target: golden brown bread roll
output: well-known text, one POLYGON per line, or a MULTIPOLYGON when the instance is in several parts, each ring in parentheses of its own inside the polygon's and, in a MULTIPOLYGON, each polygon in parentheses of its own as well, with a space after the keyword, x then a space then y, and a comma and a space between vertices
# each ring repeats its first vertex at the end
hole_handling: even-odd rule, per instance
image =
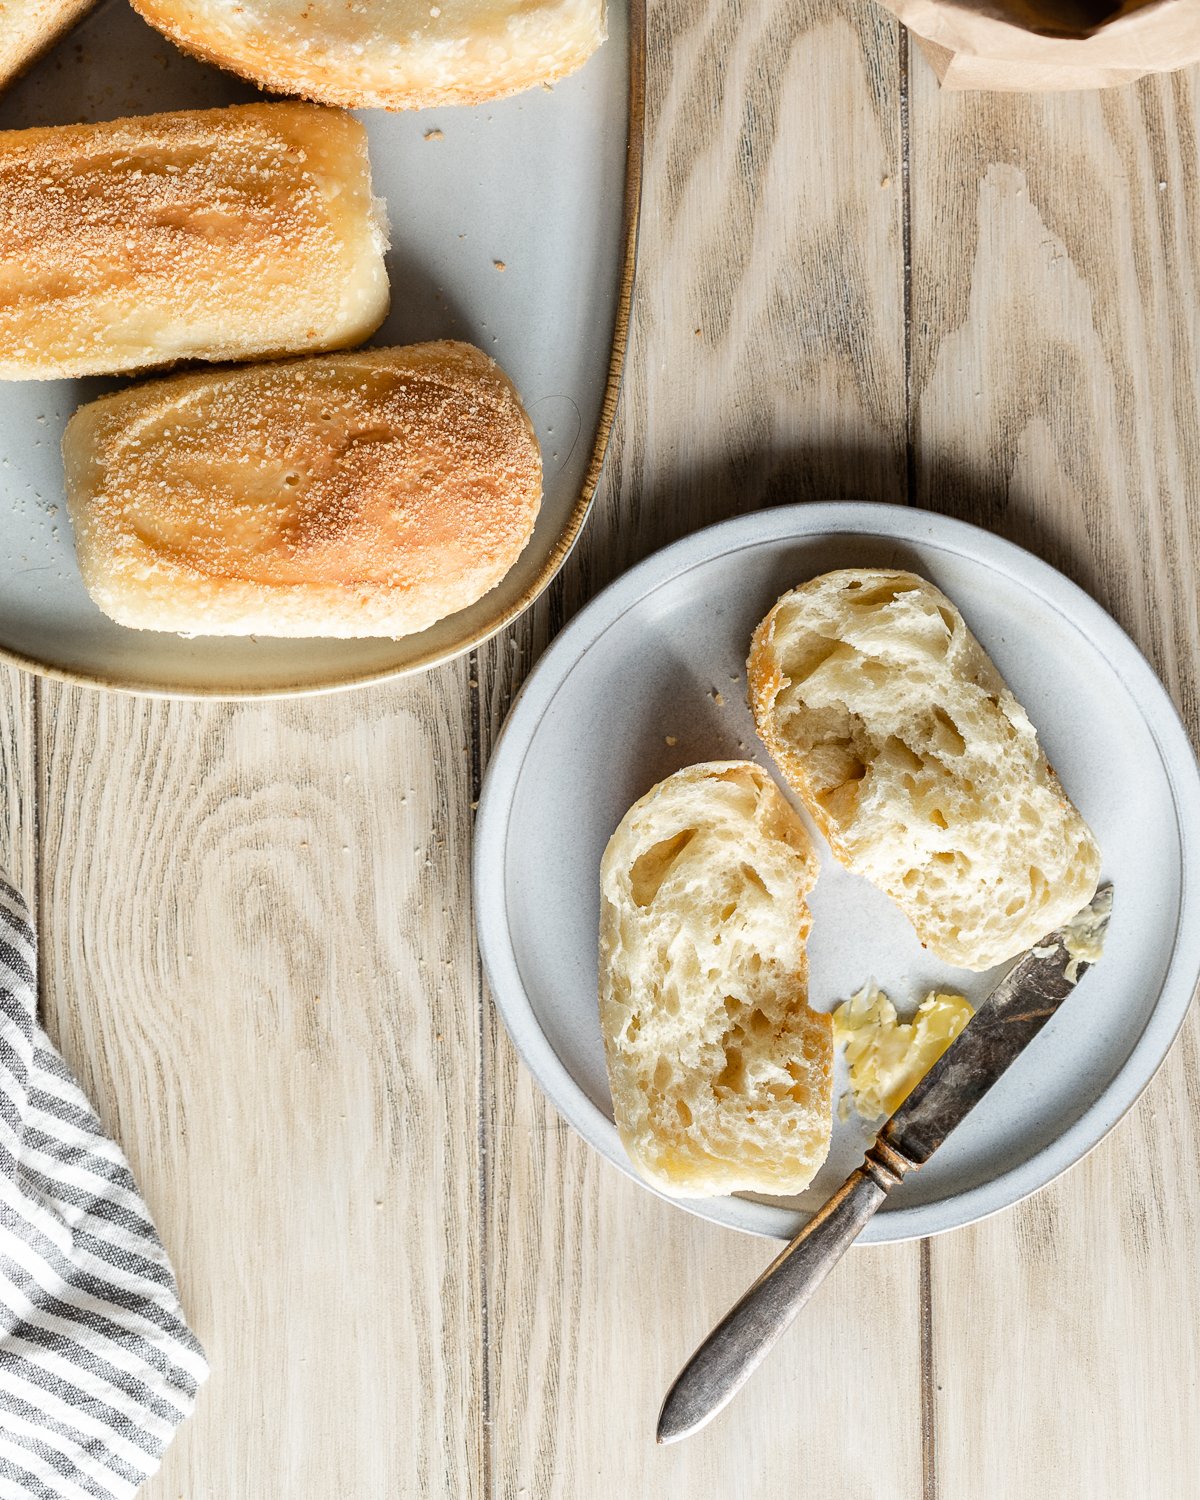
POLYGON ((96 0, 0 0, 0 89, 26 69, 94 4, 96 0))
POLYGON ((102 611, 129 627, 191 633, 291 636, 398 636, 415 632, 479 599, 506 574, 530 537, 541 499, 541 462, 533 430, 509 379, 487 356, 466 343, 440 342, 182 375, 124 390, 79 409, 64 436, 68 503, 83 580, 102 611))
POLYGON ((287 103, 168 113, 105 123, 0 132, 0 379, 55 378, 143 369, 183 359, 226 360, 335 348, 359 342, 377 328, 387 312, 386 238, 371 191, 365 130, 347 114, 312 105, 287 103))
POLYGON ((132 0, 137 11, 184 49, 272 89, 349 107, 413 108, 476 103, 555 81, 581 66, 606 37, 604 0, 419 0, 308 0, 301 6, 294 0, 132 0))

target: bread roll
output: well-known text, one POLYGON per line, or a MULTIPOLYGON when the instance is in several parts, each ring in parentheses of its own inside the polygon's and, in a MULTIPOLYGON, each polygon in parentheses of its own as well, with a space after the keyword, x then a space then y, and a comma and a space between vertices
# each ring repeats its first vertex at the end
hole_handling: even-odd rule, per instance
POLYGON ((79 409, 64 436, 68 504, 83 580, 100 609, 128 627, 208 635, 323 636, 398 636, 417 631, 479 599, 507 573, 529 538, 540 503, 542 465, 532 427, 508 378, 485 354, 467 344, 444 342, 183 375, 121 391, 79 409))
POLYGON ((1067 798, 1038 743, 1034 728, 950 600, 925 580, 907 572, 846 570, 817 577, 781 598, 755 632, 749 659, 750 701, 763 742, 824 832, 837 859, 887 892, 907 914, 924 946, 944 961, 973 970, 986 969, 1028 948, 1079 910, 1094 895, 1100 871, 1100 854, 1088 826, 1067 798))
POLYGON ((0 90, 29 66, 92 7, 96 0, 0 0, 0 90))
POLYGON ((426 0, 311 0, 300 6, 295 0, 133 0, 136 10, 182 48, 269 88, 343 106, 400 109, 476 103, 555 81, 579 68, 606 38, 604 0, 448 0, 432 5, 426 0))
POLYGON ((745 1190, 787 1195, 804 1189, 828 1154, 831 1131, 832 1021, 807 1005, 806 941, 811 920, 805 897, 817 877, 817 861, 805 827, 765 772, 750 762, 715 762, 684 768, 656 786, 629 809, 608 845, 601 866, 600 1009, 616 1123, 625 1148, 640 1174, 660 1190, 678 1196, 705 1196, 745 1190))
POLYGON ((56 378, 144 369, 184 359, 227 360, 333 348, 361 341, 379 326, 387 311, 386 238, 371 190, 365 131, 351 116, 310 105, 286 103, 170 113, 103 123, 0 132, 0 379, 56 378))

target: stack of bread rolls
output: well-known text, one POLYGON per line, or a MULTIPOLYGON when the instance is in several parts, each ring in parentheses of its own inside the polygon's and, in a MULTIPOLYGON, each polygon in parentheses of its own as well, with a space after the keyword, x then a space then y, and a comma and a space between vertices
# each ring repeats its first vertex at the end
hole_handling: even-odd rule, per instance
MULTIPOLYGON (((65 438, 68 500, 83 577, 99 607, 129 627, 203 633, 403 635, 478 600, 509 571, 531 535, 541 500, 541 462, 531 425, 511 381, 480 350, 450 341, 352 356, 329 354, 359 344, 380 328, 389 307, 385 208, 372 195, 365 129, 336 105, 410 107, 476 102, 558 79, 581 65, 606 35, 603 0, 470 0, 440 7, 393 0, 312 0, 303 7, 267 0, 140 0, 138 10, 182 47, 267 86, 313 99, 0 132, 0 380, 50 379, 159 370, 183 362, 304 360, 173 376, 108 397, 76 413, 65 438)), ((0 0, 0 88, 84 12, 90 0, 0 0)))

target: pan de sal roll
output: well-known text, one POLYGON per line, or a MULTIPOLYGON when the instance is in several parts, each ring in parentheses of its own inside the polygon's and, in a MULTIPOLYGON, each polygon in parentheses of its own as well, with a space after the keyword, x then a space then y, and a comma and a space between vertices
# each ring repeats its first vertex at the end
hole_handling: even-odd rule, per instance
POLYGON ((359 342, 376 329, 387 313, 386 234, 371 188, 365 129, 349 116, 313 105, 284 103, 168 113, 101 123, 0 132, 0 379, 58 378, 144 369, 184 359, 233 360, 340 347, 359 342))
POLYGON ((750 762, 731 761, 691 765, 658 784, 628 811, 606 848, 601 867, 600 1012, 617 1128, 638 1173, 667 1194, 692 1197, 747 1190, 786 1195, 804 1189, 827 1156, 831 1132, 832 1027, 830 1017, 808 1008, 806 941, 812 919, 805 899, 819 872, 807 829, 764 770, 750 762))
POLYGON ((825 834, 838 861, 885 890, 909 917, 923 945, 944 961, 973 970, 984 970, 1023 951, 1075 914, 1095 894, 1101 858, 1091 831, 1066 796, 1039 745, 1035 729, 948 597, 912 572, 843 570, 817 577, 782 597, 754 633, 748 664, 751 706, 764 743, 825 834))
POLYGON ((182 375, 124 390, 79 409, 63 436, 68 504, 83 581, 100 609, 127 627, 208 635, 395 637, 418 631, 485 595, 513 565, 531 534, 541 498, 541 462, 533 430, 509 379, 484 353, 464 343, 440 342, 182 375))
POLYGON ((87 11, 93 6, 96 0, 0 0, 0 89, 26 69, 87 11))
POLYGON ((138 12, 182 48, 269 88, 347 107, 417 108, 482 102, 560 79, 580 67, 606 38, 605 0, 426 0, 287 0, 132 0, 138 12))

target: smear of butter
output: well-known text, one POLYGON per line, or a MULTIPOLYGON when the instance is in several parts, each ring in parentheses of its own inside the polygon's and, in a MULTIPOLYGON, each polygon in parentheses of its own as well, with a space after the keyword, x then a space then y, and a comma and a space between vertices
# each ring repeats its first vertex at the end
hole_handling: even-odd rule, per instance
POLYGON ((900 1022, 891 1000, 872 981, 832 1012, 834 1043, 845 1046, 854 1106, 865 1120, 891 1115, 965 1027, 975 1012, 962 995, 931 992, 922 1002, 910 1023, 900 1022))
MULTIPOLYGON (((1095 911, 1090 904, 1075 915, 1061 930, 1061 943, 1069 958, 1063 973, 1071 984, 1078 982, 1080 965, 1094 965, 1102 956, 1107 932, 1108 910, 1095 911)), ((1058 941, 1031 948, 1030 952, 1034 957, 1051 958, 1058 952, 1058 941)))
POLYGON ((1098 912, 1090 905, 1081 910, 1062 930, 1063 943, 1069 958, 1064 973, 1070 983, 1078 981, 1080 964, 1092 965, 1102 957, 1107 929, 1108 910, 1098 912))

